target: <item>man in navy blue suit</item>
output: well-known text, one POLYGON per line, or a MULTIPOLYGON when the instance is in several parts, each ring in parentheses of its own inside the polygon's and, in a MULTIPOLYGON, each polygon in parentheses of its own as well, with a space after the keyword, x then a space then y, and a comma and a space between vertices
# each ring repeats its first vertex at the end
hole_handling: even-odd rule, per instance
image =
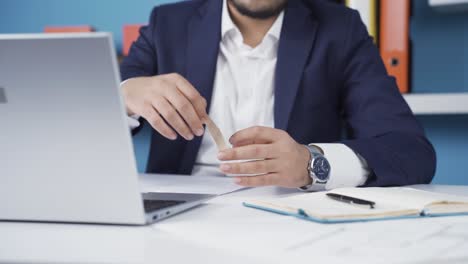
POLYGON ((356 11, 324 0, 195 0, 156 7, 152 12, 149 25, 141 29, 140 36, 121 65, 122 87, 128 113, 135 123, 144 119, 154 128, 147 171, 151 173, 206 175, 234 175, 237 183, 243 186, 259 186, 272 185, 312 191, 348 186, 384 186, 429 183, 435 172, 435 153, 411 111, 398 91, 395 80, 387 74, 376 47, 356 11), (232 147, 218 152, 214 141, 204 130, 203 124, 208 116, 219 126, 224 135, 228 135, 232 147))

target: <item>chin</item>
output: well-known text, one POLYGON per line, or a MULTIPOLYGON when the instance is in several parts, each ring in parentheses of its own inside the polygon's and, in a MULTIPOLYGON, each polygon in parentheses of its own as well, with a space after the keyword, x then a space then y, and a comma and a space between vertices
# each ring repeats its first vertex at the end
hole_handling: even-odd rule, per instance
POLYGON ((235 8, 243 15, 253 18, 258 19, 267 19, 278 15, 284 8, 288 0, 228 0, 232 5, 235 8))

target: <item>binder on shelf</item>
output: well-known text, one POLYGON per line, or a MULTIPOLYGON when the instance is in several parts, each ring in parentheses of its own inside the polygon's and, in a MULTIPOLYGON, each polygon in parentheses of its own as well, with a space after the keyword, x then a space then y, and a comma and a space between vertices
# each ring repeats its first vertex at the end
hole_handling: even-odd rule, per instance
POLYGON ((410 0, 381 0, 380 5, 380 53, 389 74, 390 75, 395 77, 400 91, 402 93, 409 93, 409 87, 410 45, 409 32, 410 8, 410 0))
POLYGON ((374 43, 378 44, 378 25, 377 12, 378 14, 377 5, 377 0, 346 0, 345 3, 347 7, 354 9, 358 11, 360 15, 362 20, 366 26, 370 36, 372 36, 374 40, 374 43))
POLYGON ((79 26, 47 26, 44 28, 44 32, 47 33, 82 33, 91 32, 95 31, 93 27, 88 25, 83 25, 79 26))
POLYGON ((127 56, 133 43, 138 39, 139 35, 139 32, 140 28, 144 25, 139 24, 134 24, 130 25, 124 25, 123 30, 123 56, 127 56))

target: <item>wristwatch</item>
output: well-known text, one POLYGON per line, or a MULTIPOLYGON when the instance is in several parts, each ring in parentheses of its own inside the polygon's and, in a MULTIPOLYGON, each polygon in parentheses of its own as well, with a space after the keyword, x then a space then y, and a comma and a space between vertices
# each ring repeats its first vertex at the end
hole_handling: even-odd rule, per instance
POLYGON ((320 191, 325 190, 325 186, 329 179, 331 169, 330 165, 328 161, 324 155, 323 150, 317 146, 311 144, 306 146, 310 153, 310 159, 308 165, 308 170, 309 176, 313 182, 311 184, 298 188, 303 191, 320 191))

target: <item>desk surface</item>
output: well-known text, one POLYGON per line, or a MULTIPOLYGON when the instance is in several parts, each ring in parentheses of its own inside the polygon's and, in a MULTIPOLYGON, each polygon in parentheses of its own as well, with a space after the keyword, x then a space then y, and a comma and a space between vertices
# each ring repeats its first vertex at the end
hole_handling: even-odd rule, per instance
MULTIPOLYGON (((468 263, 468 217, 431 218, 425 219, 388 221, 364 223, 324 225, 243 207, 240 203, 247 198, 282 196, 290 195, 294 191, 278 188, 268 187, 240 191, 217 198, 195 209, 150 226, 138 227, 95 225, 33 223, 0 222, 0 263, 200 263, 304 263, 304 260, 324 261, 324 263, 373 263, 468 263)), ((468 195, 468 186, 449 186, 421 185, 416 187, 422 189, 453 194, 468 195)))

